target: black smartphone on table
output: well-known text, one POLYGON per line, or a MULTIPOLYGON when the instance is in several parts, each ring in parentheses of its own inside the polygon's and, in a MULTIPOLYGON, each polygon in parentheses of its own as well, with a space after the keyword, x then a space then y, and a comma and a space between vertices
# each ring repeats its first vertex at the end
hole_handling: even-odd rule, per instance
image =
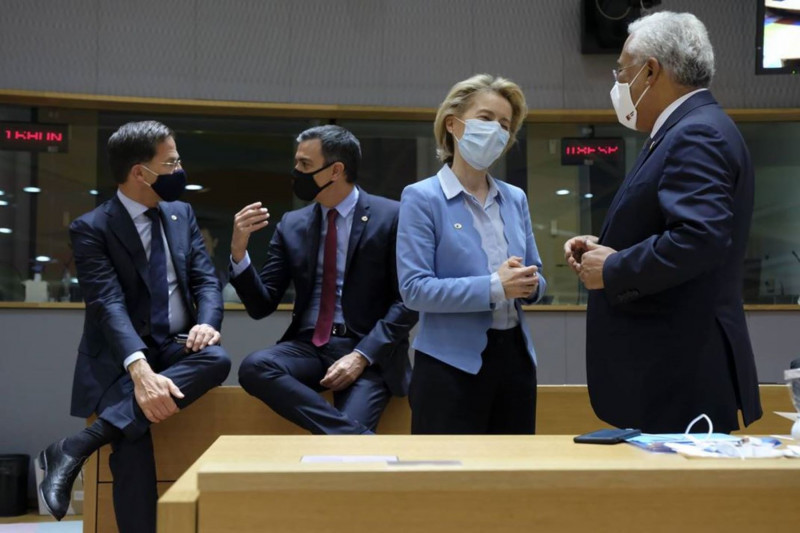
POLYGON ((602 429, 574 437, 573 441, 577 443, 598 444, 615 444, 623 442, 629 438, 640 435, 642 431, 635 429, 602 429))

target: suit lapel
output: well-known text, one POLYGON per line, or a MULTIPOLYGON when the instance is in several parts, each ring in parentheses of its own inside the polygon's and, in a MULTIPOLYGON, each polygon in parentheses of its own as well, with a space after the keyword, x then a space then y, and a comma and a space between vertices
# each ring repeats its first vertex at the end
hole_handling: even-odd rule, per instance
POLYGON ((184 228, 188 221, 184 220, 182 216, 167 203, 161 202, 159 205, 161 222, 167 241, 171 259, 177 276, 179 286, 184 296, 188 295, 188 284, 186 268, 186 258, 188 249, 188 245, 184 228))
POLYGON ((614 197, 606 215, 603 226, 601 230, 599 238, 601 242, 608 227, 611 217, 629 185, 633 180, 639 170, 651 152, 655 144, 648 138, 632 168, 631 172, 629 172, 614 197))
POLYGON ((499 180, 494 180, 499 191, 495 201, 498 202, 500 216, 503 223, 503 231, 508 249, 508 256, 517 255, 525 258, 525 243, 520 241, 517 237, 522 234, 515 230, 522 228, 522 224, 517 215, 515 207, 510 200, 510 194, 507 193, 499 180))
POLYGON ((134 223, 129 214, 117 196, 115 194, 107 204, 105 210, 109 218, 109 225, 111 229, 131 256, 133 263, 143 282, 149 287, 148 278, 148 266, 147 257, 137 230, 134 223))
POLYGON ((370 208, 368 196, 363 189, 359 189, 359 197, 356 205, 354 209, 352 225, 348 244, 346 262, 344 272, 345 279, 346 277, 353 257, 369 219, 369 210, 370 208))
POLYGON ((631 171, 627 176, 614 198, 606 216, 599 238, 601 243, 613 214, 622 198, 627 187, 633 182, 636 175, 641 167, 650 155, 665 136, 667 132, 688 114, 699 107, 717 103, 710 91, 705 90, 692 96, 684 102, 674 111, 670 115, 651 141, 640 154, 631 171))

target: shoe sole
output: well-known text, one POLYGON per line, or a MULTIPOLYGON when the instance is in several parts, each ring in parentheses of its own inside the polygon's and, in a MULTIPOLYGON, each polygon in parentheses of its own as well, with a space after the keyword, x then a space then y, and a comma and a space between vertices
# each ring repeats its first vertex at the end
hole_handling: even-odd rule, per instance
MULTIPOLYGON (((42 484, 38 484, 37 491, 40 498, 50 515, 58 521, 61 521, 61 518, 58 518, 48 504, 46 499, 44 496, 42 488, 42 484)), ((41 451, 37 460, 39 464, 39 468, 43 470, 44 474, 43 479, 47 476, 48 471, 47 466, 46 456, 44 451, 41 451)))

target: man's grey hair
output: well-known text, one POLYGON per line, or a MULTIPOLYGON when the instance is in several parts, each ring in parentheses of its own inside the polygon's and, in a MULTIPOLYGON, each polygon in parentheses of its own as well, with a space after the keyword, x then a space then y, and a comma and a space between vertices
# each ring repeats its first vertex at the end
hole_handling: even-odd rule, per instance
POLYGON ((628 32, 631 36, 627 46, 628 51, 637 61, 644 62, 650 57, 654 57, 676 82, 684 86, 695 88, 707 88, 710 84, 715 72, 713 49, 705 26, 697 17, 689 13, 678 13, 663 11, 640 18, 629 25, 628 32))
POLYGON ((326 165, 335 162, 343 163, 345 170, 346 180, 351 183, 357 181, 361 157, 361 150, 359 140, 348 130, 336 125, 324 125, 310 128, 304 131, 297 137, 296 142, 301 143, 308 140, 319 139, 321 143, 321 150, 326 165))

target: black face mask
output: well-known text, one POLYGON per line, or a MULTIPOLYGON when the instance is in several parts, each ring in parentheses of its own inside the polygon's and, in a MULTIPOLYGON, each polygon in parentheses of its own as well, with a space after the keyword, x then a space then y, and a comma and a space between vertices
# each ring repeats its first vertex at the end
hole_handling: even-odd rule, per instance
POLYGON ((305 173, 293 168, 291 173, 293 177, 293 192, 300 200, 307 201, 313 201, 320 192, 329 186, 333 184, 333 179, 321 187, 314 181, 314 175, 328 168, 338 161, 334 161, 322 167, 315 171, 309 173, 305 173))
MULTIPOLYGON (((187 178, 186 172, 182 169, 177 169, 173 172, 168 174, 158 174, 156 181, 150 186, 163 201, 171 202, 178 200, 185 189, 187 178)), ((153 174, 156 173, 143 165, 142 166, 153 174)))

